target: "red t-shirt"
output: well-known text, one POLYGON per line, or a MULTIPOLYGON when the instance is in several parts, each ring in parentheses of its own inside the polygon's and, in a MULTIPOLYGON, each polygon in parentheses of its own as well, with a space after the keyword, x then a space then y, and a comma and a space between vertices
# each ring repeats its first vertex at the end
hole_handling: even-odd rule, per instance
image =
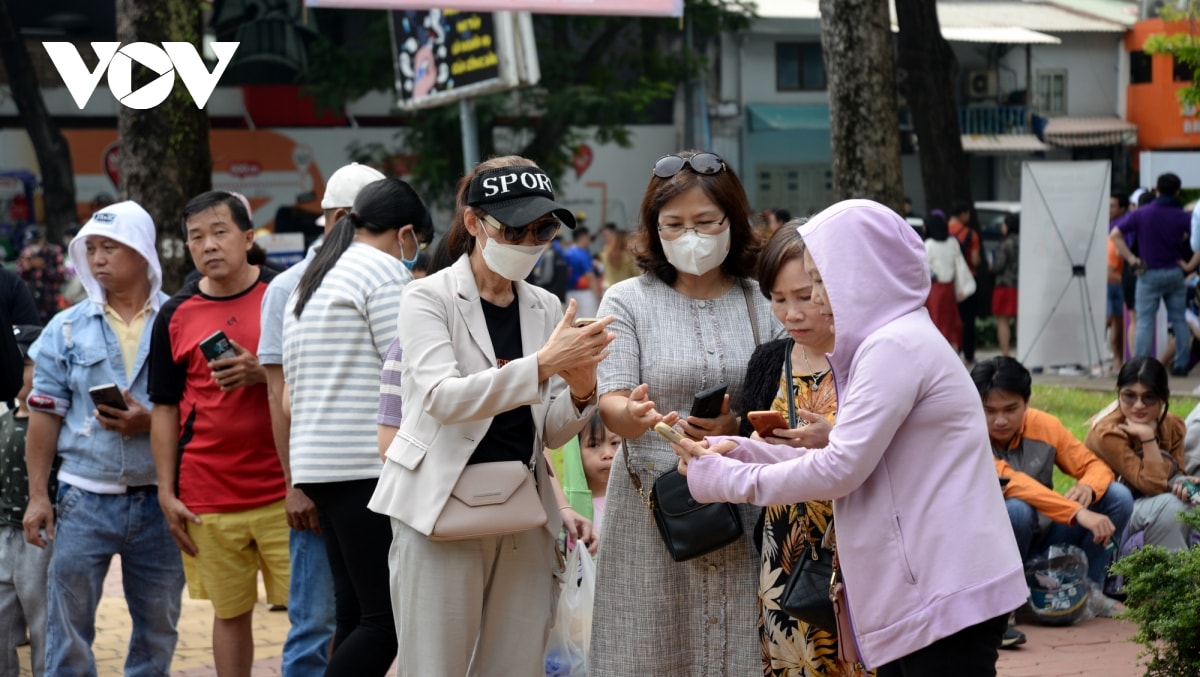
POLYGON ((266 505, 285 498, 286 486, 272 436, 267 390, 265 383, 223 392, 215 381, 198 344, 217 330, 252 353, 257 354, 262 297, 274 273, 262 267, 257 281, 245 291, 231 297, 211 297, 200 291, 198 281, 188 283, 162 307, 154 326, 150 353, 149 394, 152 403, 179 405, 180 411, 178 497, 195 514, 236 512, 266 505))

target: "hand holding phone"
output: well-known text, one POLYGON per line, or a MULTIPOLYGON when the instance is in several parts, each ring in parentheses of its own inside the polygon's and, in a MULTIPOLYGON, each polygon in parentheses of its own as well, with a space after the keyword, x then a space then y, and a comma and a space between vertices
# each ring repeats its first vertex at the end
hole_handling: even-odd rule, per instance
POLYGON ((682 442, 685 438, 681 433, 671 426, 661 421, 655 424, 654 429, 657 433, 669 442, 675 444, 682 442))
MULTIPOLYGON (((96 405, 102 405, 123 411, 128 411, 128 406, 120 389, 116 384, 108 383, 89 388, 89 394, 96 405)), ((98 409, 97 410, 99 414, 108 418, 115 418, 98 409)))
POLYGON ((574 328, 581 328, 589 325, 599 320, 598 318, 590 317, 585 317, 583 318, 576 318, 573 323, 574 328))
POLYGON ((727 384, 721 384, 699 392, 695 394, 689 416, 693 417, 709 419, 715 418, 720 415, 727 388, 727 384))
POLYGON ((237 353, 230 341, 223 331, 218 330, 200 342, 199 346, 207 362, 236 357, 237 353))
POLYGON ((789 429, 790 427, 780 412, 772 410, 766 410, 762 411, 752 411, 747 413, 747 417, 757 433, 761 438, 773 437, 775 429, 789 429))

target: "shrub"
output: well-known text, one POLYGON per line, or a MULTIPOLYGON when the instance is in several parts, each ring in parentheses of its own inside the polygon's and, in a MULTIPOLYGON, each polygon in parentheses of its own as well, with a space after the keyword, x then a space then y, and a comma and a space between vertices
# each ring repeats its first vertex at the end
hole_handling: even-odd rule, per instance
MULTIPOLYGON (((1124 591, 1127 596, 1124 618, 1139 625, 1133 640, 1146 646, 1140 656, 1149 659, 1145 675, 1149 677, 1200 677, 1200 560, 1200 546, 1170 553, 1159 546, 1145 546, 1118 561, 1113 567, 1113 572, 1125 576, 1124 591)), ((1181 520, 1200 530, 1200 510, 1192 509, 1181 516, 1181 520)))

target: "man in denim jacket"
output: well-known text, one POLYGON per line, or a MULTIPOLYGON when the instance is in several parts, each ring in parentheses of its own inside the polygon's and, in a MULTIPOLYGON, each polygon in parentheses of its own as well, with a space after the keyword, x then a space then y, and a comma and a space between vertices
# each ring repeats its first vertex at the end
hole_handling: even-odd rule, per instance
POLYGON ((92 646, 97 608, 112 555, 120 555, 125 593, 133 628, 126 659, 125 676, 168 675, 173 655, 184 579, 180 555, 159 506, 155 469, 150 447, 147 384, 151 328, 166 295, 161 292, 161 267, 155 251, 155 227, 149 214, 132 200, 110 205, 95 214, 69 245, 88 298, 53 317, 30 352, 35 364, 33 390, 28 400, 31 411, 26 450, 31 495, 23 523, 27 542, 43 547, 54 541, 49 574, 46 675, 96 675, 92 646), (93 403, 88 389, 114 383, 124 395, 126 410, 93 403), (47 477, 56 454, 61 457, 56 517, 47 493, 47 477))

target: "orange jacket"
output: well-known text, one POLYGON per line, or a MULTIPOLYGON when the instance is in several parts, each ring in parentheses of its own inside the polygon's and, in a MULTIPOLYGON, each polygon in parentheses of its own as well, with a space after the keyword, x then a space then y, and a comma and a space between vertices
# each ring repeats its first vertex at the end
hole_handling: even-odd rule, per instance
POLYGON ((1126 419, 1118 408, 1096 423, 1085 440, 1086 445, 1119 475, 1127 485, 1146 496, 1154 496, 1168 491, 1171 478, 1186 466, 1184 443, 1186 428, 1185 422, 1176 414, 1168 413, 1157 427, 1159 453, 1169 457, 1171 461, 1164 467, 1156 467, 1153 472, 1145 468, 1143 462, 1143 450, 1140 441, 1132 441, 1128 434, 1116 427, 1126 419))
POLYGON ((1015 498, 1028 503, 1049 519, 1062 524, 1074 524, 1074 516, 1083 506, 1053 491, 1053 467, 1056 466, 1065 473, 1093 489, 1096 501, 1100 500, 1115 477, 1108 465, 1085 446, 1054 415, 1028 407, 1020 430, 1003 450, 993 445, 994 462, 999 476, 1011 478, 1003 492, 1004 498, 1015 498))

